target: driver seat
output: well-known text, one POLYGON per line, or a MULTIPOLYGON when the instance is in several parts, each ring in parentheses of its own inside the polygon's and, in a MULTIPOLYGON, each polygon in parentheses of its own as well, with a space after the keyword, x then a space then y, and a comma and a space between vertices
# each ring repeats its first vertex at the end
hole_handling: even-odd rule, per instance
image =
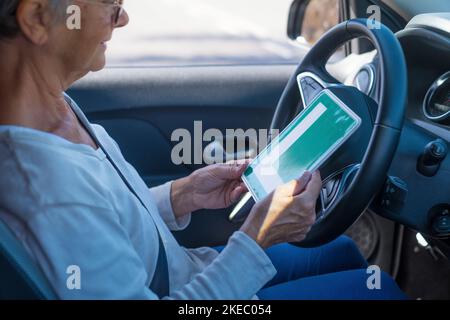
POLYGON ((0 219, 0 299, 4 299, 11 300, 15 299, 20 300, 51 300, 58 299, 50 285, 48 281, 39 268, 31 259, 28 253, 4 222, 0 219))

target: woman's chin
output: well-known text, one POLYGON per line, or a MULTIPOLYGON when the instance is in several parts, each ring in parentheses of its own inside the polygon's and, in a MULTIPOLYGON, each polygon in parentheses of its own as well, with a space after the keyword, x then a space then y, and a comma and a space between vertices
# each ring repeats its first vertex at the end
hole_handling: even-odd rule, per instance
POLYGON ((102 54, 101 57, 97 58, 91 65, 91 68, 90 68, 92 72, 100 71, 100 70, 104 69, 104 68, 106 64, 106 58, 104 54, 102 54))

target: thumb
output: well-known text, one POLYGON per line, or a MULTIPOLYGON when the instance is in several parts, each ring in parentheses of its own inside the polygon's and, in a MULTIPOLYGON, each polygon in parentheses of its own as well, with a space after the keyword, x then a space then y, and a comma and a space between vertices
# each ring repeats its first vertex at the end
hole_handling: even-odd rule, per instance
POLYGON ((285 194, 289 196, 295 196, 303 192, 311 179, 312 175, 309 171, 305 171, 301 177, 297 179, 291 181, 284 185, 282 189, 285 194))
POLYGON ((230 180, 239 179, 249 164, 245 163, 240 163, 235 162, 231 163, 217 164, 214 169, 214 173, 220 178, 230 180))

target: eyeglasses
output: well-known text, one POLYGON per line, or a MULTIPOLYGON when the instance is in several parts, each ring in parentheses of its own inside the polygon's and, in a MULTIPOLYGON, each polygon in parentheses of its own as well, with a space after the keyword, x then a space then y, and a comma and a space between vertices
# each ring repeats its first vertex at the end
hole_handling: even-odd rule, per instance
POLYGON ((101 4, 113 6, 114 11, 112 16, 112 20, 115 26, 116 25, 118 24, 120 18, 124 11, 123 6, 124 0, 77 0, 83 2, 87 2, 95 4, 101 4))

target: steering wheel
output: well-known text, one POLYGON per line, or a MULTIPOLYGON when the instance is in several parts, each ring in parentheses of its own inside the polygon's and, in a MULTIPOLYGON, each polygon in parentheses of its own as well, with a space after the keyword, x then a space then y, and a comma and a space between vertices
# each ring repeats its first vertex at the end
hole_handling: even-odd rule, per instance
POLYGON ((369 205, 385 183, 388 171, 400 139, 407 99, 407 75, 405 59, 401 46, 393 33, 383 25, 377 29, 370 29, 366 19, 354 19, 342 23, 329 30, 309 51, 290 79, 280 99, 272 121, 271 128, 283 130, 305 105, 307 99, 315 96, 325 89, 330 90, 362 119, 362 124, 353 136, 342 145, 332 157, 319 169, 324 180, 317 212, 317 220, 304 241, 293 244, 298 246, 307 247, 322 245, 335 239, 354 223, 369 205), (345 86, 329 74, 325 67, 332 54, 346 42, 359 37, 364 37, 371 41, 378 53, 379 65, 379 103, 353 87, 345 86))

